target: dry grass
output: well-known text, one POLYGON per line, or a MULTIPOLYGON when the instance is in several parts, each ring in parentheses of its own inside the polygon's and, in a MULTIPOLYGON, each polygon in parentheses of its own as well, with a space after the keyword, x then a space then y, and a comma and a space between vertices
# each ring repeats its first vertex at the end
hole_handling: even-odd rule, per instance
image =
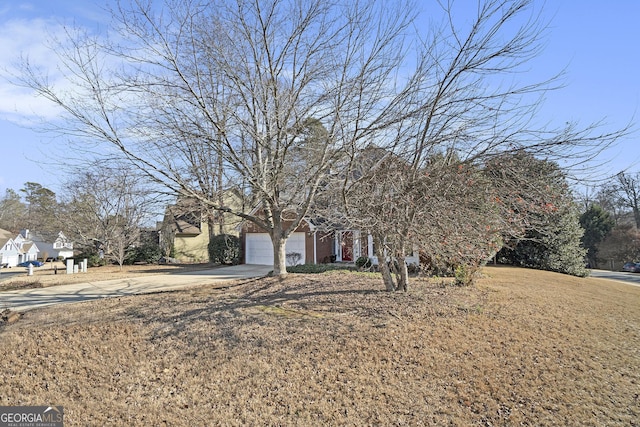
POLYGON ((56 404, 65 406, 66 425, 407 425, 498 426, 527 425, 640 426, 640 288, 592 279, 581 279, 546 272, 507 268, 486 268, 484 278, 473 288, 448 287, 426 281, 415 283, 408 294, 380 293, 381 282, 374 277, 353 273, 313 275, 293 275, 284 281, 268 278, 218 289, 203 286, 185 291, 96 301, 29 312, 19 321, 0 330, 1 360, 0 405, 56 404))
POLYGON ((125 265, 121 268, 116 265, 111 265, 88 268, 87 273, 66 274, 66 266, 61 262, 47 263, 41 267, 35 268, 33 276, 28 276, 26 268, 16 267, 0 271, 0 291, 5 291, 18 289, 37 288, 101 280, 106 280, 147 275, 166 274, 181 271, 214 267, 214 264, 180 264, 156 265, 152 264, 146 265, 125 265), (21 272, 7 278, 8 273, 21 272))

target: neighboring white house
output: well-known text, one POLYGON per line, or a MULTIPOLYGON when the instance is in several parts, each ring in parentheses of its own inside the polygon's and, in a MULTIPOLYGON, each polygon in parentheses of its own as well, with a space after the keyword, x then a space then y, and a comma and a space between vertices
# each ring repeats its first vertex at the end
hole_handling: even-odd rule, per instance
POLYGON ((73 256, 73 243, 61 232, 47 236, 32 233, 28 230, 23 230, 16 236, 6 230, 0 229, 0 265, 8 267, 13 267, 20 263, 27 261, 36 260, 41 257, 44 261, 48 258, 60 258, 65 259, 73 256))
POLYGON ((27 261, 37 260, 39 252, 40 252, 38 247, 31 239, 30 235, 29 230, 22 230, 20 234, 14 238, 14 242, 18 247, 20 252, 19 257, 18 263, 21 263, 27 261))
POLYGON ((9 267, 13 267, 25 261, 37 260, 39 251, 38 247, 34 242, 30 240, 28 230, 25 230, 15 238, 9 231, 0 229, 0 265, 9 267))
POLYGON ((20 253, 20 249, 15 243, 13 238, 13 234, 6 230, 0 228, 0 266, 5 267, 11 267, 15 266, 19 263, 20 253))
POLYGON ((61 231, 56 235, 47 236, 37 233, 32 233, 30 237, 32 242, 36 243, 40 251, 40 256, 45 260, 48 258, 53 258, 55 259, 60 258, 64 259, 72 257, 74 256, 73 248, 73 244, 61 231))

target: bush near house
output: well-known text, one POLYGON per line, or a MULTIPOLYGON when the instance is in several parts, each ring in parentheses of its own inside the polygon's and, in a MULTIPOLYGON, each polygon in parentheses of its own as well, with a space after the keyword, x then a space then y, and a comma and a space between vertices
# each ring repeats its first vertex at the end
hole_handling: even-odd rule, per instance
POLYGON ((132 248, 128 251, 124 261, 124 264, 130 265, 136 263, 153 263, 158 262, 162 255, 159 245, 155 244, 146 244, 139 247, 132 248))
POLYGON ((95 252, 83 252, 77 255, 72 258, 66 258, 69 259, 73 259, 75 264, 76 263, 84 259, 87 259, 87 267, 97 267, 106 265, 107 263, 106 258, 105 260, 103 256, 102 259, 99 254, 95 252))
POLYGON ((240 261, 240 241, 237 236, 226 234, 212 236, 208 245, 210 262, 228 265, 237 265, 240 261))
POLYGON ((360 269, 370 268, 372 265, 370 258, 365 256, 360 256, 355 262, 356 267, 360 269))

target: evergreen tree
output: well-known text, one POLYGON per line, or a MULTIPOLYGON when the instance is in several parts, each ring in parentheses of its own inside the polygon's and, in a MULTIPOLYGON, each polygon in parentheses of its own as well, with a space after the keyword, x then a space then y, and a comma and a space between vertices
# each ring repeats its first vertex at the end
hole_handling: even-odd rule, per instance
POLYGON ((572 201, 567 206, 563 208, 555 215, 550 216, 549 232, 543 237, 543 243, 547 250, 541 264, 541 268, 546 270, 553 271, 579 276, 586 276, 588 273, 585 267, 585 258, 587 250, 582 247, 582 239, 584 231, 580 225, 577 207, 572 201))
POLYGON ((60 227, 57 220, 57 214, 58 206, 55 193, 39 184, 32 182, 27 182, 21 190, 27 203, 27 217, 23 227, 29 229, 41 232, 58 232, 60 227))
POLYGON ((599 204, 591 204, 585 212, 580 217, 580 224, 584 230, 584 234, 582 238, 583 247, 587 249, 587 255, 590 265, 594 267, 597 266, 597 261, 598 245, 602 242, 615 226, 615 221, 608 212, 603 209, 599 204))
POLYGON ((502 249, 498 255, 498 260, 506 263, 581 276, 587 275, 585 264, 586 250, 580 245, 584 231, 580 225, 578 211, 564 173, 555 162, 537 159, 532 155, 524 153, 518 153, 500 161, 500 174, 496 174, 496 168, 487 168, 496 180, 500 176, 500 181, 495 184, 500 200, 509 200, 507 221, 523 225, 523 231, 521 235, 506 236, 506 247, 502 249))
POLYGON ((579 276, 586 276, 588 273, 585 267, 585 256, 587 251, 582 246, 581 241, 584 231, 580 225, 576 205, 570 203, 547 216, 547 226, 545 230, 531 230, 512 248, 505 248, 500 251, 498 258, 501 262, 527 267, 552 271, 579 276))
POLYGON ((7 189, 4 197, 0 201, 0 228, 10 231, 16 235, 24 225, 27 210, 25 205, 21 200, 20 196, 14 189, 7 189))

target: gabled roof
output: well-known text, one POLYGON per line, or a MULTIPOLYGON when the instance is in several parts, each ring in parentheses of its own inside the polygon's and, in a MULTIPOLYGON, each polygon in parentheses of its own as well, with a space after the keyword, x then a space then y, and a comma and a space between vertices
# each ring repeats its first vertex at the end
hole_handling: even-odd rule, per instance
POLYGON ((186 209, 184 205, 180 206, 174 206, 167 207, 167 212, 165 219, 170 227, 172 232, 179 234, 190 234, 194 235, 201 234, 201 225, 200 210, 196 209, 192 210, 186 209))
POLYGON ((44 243, 51 244, 59 240, 68 241, 69 239, 64 235, 62 231, 57 232, 39 232, 31 233, 31 237, 30 240, 37 243, 44 243))
POLYGON ((35 248, 35 252, 39 252, 39 250, 37 246, 32 242, 27 242, 29 243, 25 243, 22 247, 22 251, 23 253, 27 253, 33 248, 35 248))
POLYGON ((31 241, 41 242, 52 243, 55 239, 57 235, 56 233, 48 233, 36 232, 32 232, 30 238, 31 241))
POLYGON ((0 229, 0 246, 2 246, 8 241, 13 239, 15 235, 9 231, 2 229, 0 229))
POLYGON ((201 229, 198 225, 190 223, 189 221, 184 219, 183 217, 177 218, 174 217, 173 226, 176 233, 183 234, 201 234, 201 229))

